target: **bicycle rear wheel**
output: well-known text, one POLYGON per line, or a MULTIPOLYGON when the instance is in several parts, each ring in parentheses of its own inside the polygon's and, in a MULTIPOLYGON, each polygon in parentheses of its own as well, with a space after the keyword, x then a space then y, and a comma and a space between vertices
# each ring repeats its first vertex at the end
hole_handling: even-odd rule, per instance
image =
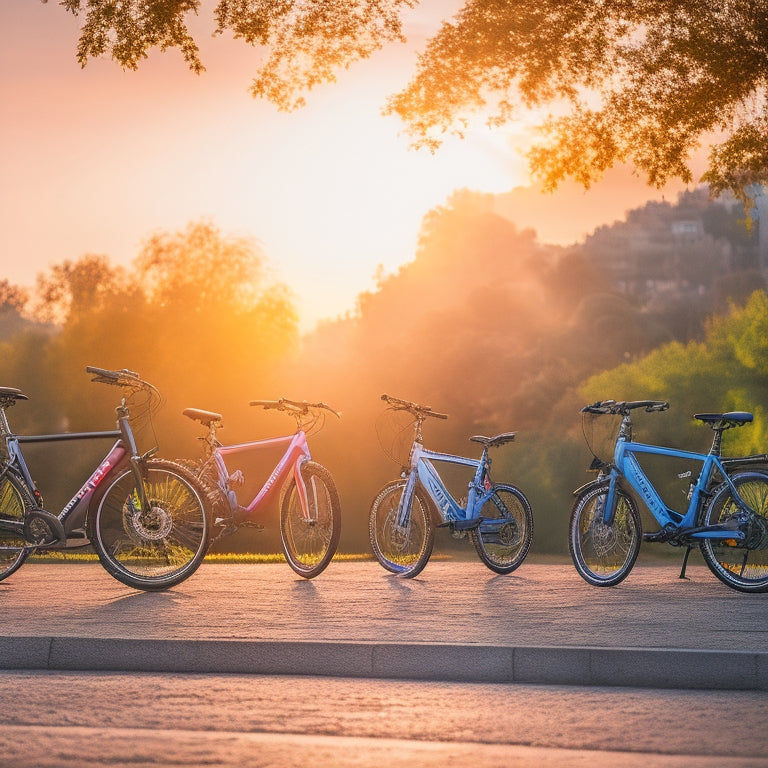
MULTIPOLYGON (((726 539, 706 539, 701 542, 700 548, 705 561, 715 576, 731 588, 744 592, 768 592, 768 474, 751 470, 731 477, 739 495, 752 511, 750 519, 740 522, 739 527, 746 532, 746 540, 726 539)), ((741 512, 728 486, 723 483, 715 492, 703 515, 703 525, 722 524, 741 517, 741 512)))
POLYGON ((483 519, 478 528, 470 532, 470 537, 480 559, 489 569, 500 574, 508 574, 518 568, 525 559, 531 543, 533 527, 533 517, 530 505, 522 491, 512 485, 495 485, 492 494, 483 506, 480 513, 483 519))
POLYGON ((102 565, 114 578, 131 587, 149 591, 166 589, 179 583, 192 575, 204 558, 209 534, 209 516, 205 494, 192 475, 176 463, 160 460, 147 461, 144 477, 144 491, 149 507, 142 510, 134 474, 130 469, 120 472, 111 482, 99 504, 96 513, 89 518, 89 533, 102 565))
POLYGON ((25 544, 23 530, 26 509, 36 506, 26 485, 19 479, 7 472, 0 482, 0 580, 5 579, 21 567, 29 555, 29 550, 23 548, 25 544))
POLYGON ((332 477, 326 468, 314 462, 305 462, 300 469, 307 493, 308 518, 304 515, 295 478, 290 480, 281 505, 280 529, 284 553, 291 568, 299 575, 305 578, 313 578, 323 571, 330 562, 337 549, 341 527, 341 515, 338 494, 332 477))
POLYGON ((372 505, 369 516, 369 536, 374 554, 381 565, 386 569, 401 576, 412 578, 420 573, 428 561, 432 551, 434 538, 434 531, 429 504, 422 490, 417 486, 412 501, 406 525, 401 527, 397 525, 397 518, 399 503, 407 482, 404 478, 387 484, 380 490, 372 505))
POLYGON ((641 542, 641 521, 635 502, 629 495, 620 490, 616 491, 616 511, 611 525, 606 525, 603 518, 608 491, 607 485, 585 490, 576 499, 572 508, 569 527, 569 548, 575 567, 584 580, 595 586, 613 586, 622 581, 630 572, 637 558, 641 542))

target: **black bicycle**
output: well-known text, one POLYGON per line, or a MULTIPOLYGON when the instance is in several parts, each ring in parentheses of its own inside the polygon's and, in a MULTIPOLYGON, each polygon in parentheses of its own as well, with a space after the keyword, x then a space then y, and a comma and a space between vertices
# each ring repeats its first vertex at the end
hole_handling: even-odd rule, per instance
POLYGON ((139 455, 129 405, 149 418, 162 401, 157 389, 134 372, 87 367, 94 381, 123 389, 115 430, 30 436, 14 435, 9 425, 7 410, 21 400, 29 399, 18 389, 0 386, 0 455, 0 581, 19 569, 31 553, 46 551, 68 551, 93 545, 104 568, 116 579, 129 586, 147 591, 161 590, 176 585, 193 574, 205 557, 211 516, 205 491, 188 471, 174 462, 152 458, 157 451, 157 446, 139 455), (43 498, 32 479, 20 447, 25 443, 45 443, 67 440, 91 440, 107 437, 116 440, 109 452, 71 500, 56 516, 44 508, 43 498))

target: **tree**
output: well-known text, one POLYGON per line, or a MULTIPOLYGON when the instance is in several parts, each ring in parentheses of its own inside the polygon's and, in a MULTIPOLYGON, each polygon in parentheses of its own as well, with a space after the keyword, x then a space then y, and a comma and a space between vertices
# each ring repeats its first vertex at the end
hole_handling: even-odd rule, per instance
POLYGON ((768 115, 765 88, 768 78, 768 2, 757 0, 710 3, 694 0, 671 3, 658 0, 582 0, 566 3, 555 0, 509 3, 498 0, 469 0, 453 23, 445 23, 428 45, 411 85, 390 100, 389 109, 406 120, 417 144, 436 146, 442 133, 466 122, 472 113, 491 108, 490 122, 499 126, 518 115, 519 104, 539 110, 560 109, 542 122, 544 141, 530 151, 531 166, 550 190, 566 177, 573 177, 587 187, 617 162, 630 162, 656 187, 674 177, 694 181, 688 162, 692 150, 711 132, 723 132, 725 139, 714 144, 705 178, 715 193, 730 189, 743 198, 746 185, 768 180, 768 115))
MULTIPOLYGON (((417 0, 227 0, 219 0, 214 11, 216 35, 230 31, 234 37, 249 44, 268 47, 269 54, 251 88, 252 95, 269 99, 283 109, 289 110, 305 104, 301 92, 323 82, 333 81, 337 70, 369 56, 388 42, 403 40, 400 10, 419 4, 417 0)), ((185 21, 186 15, 199 12, 201 0, 61 0, 61 5, 75 15, 86 13, 77 50, 77 60, 84 66, 90 58, 108 55, 125 68, 136 69, 152 47, 179 48, 190 68, 199 75, 204 69, 197 45, 185 21)))
MULTIPOLYGON (((489 122, 497 127, 517 117, 521 107, 551 114, 541 124, 544 140, 530 151, 531 166, 550 190, 568 176, 588 187, 615 163, 630 163, 657 187, 676 176, 687 182, 694 180, 688 158, 700 142, 712 139, 709 166, 703 178, 715 194, 728 189, 748 201, 750 184, 768 182, 768 0, 728 0, 718 3, 690 0, 672 3, 660 0, 467 0, 453 20, 444 22, 421 56, 412 83, 390 99, 386 110, 403 118, 416 145, 436 149, 447 131, 459 132, 476 113, 490 112, 489 122)), ((372 54, 386 43, 403 40, 401 14, 418 0, 219 0, 215 9, 216 35, 228 31, 248 44, 264 46, 269 53, 251 88, 252 95, 269 99, 283 110, 303 105, 303 93, 319 83, 334 80, 336 71, 372 54)), ((197 47, 185 23, 185 15, 198 12, 201 0, 62 0, 67 11, 86 14, 76 56, 83 65, 93 56, 110 55, 124 67, 136 68, 152 46, 180 48, 193 71, 203 71, 197 47)))

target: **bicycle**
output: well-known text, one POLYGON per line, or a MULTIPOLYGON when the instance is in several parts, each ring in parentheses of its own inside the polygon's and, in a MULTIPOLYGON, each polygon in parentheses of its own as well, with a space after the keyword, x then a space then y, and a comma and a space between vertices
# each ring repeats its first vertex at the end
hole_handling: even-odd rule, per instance
MULTIPOLYGON (((715 432, 709 453, 704 454, 640 443, 633 440, 631 412, 641 407, 650 413, 668 410, 669 402, 648 400, 621 402, 606 399, 581 408, 584 436, 594 458, 590 470, 598 472, 598 478, 576 490, 569 523, 569 548, 576 570, 589 583, 600 587, 619 584, 630 572, 637 558, 642 540, 686 547, 680 578, 684 578, 689 555, 694 546, 699 547, 707 565, 715 576, 731 588, 745 592, 768 592, 768 472, 763 466, 768 460, 765 454, 725 459, 721 456, 723 432, 752 422, 753 414, 745 412, 695 414, 693 418, 711 427, 715 432), (689 461, 701 466, 696 482, 689 481, 686 510, 678 513, 667 505, 641 465, 638 456, 656 456, 689 461), (594 439, 593 421, 610 415, 621 417, 618 431, 611 429, 612 457, 606 456, 594 439), (635 496, 640 499, 660 526, 659 530, 643 534, 635 496)), ((679 479, 693 477, 691 471, 678 474, 679 479)))
POLYGON ((176 585, 193 574, 205 555, 208 532, 208 514, 206 501, 196 481, 180 466, 170 461, 151 458, 157 451, 157 446, 142 454, 138 453, 128 400, 143 399, 143 414, 149 417, 162 400, 157 389, 129 370, 114 371, 88 366, 85 371, 93 375, 92 381, 116 386, 126 391, 117 409, 117 430, 29 436, 15 435, 9 425, 7 410, 18 402, 29 398, 16 388, 0 387, 0 446, 5 447, 0 462, 0 581, 11 575, 35 552, 52 551, 66 552, 93 545, 101 564, 110 575, 128 586, 147 591, 161 590, 176 585), (114 445, 80 489, 56 516, 44 508, 43 497, 32 478, 21 449, 21 444, 93 439, 116 439, 114 445))
POLYGON ((480 460, 427 450, 423 446, 422 426, 427 418, 448 419, 446 414, 435 412, 431 408, 383 394, 382 398, 389 406, 389 410, 406 412, 412 418, 413 436, 408 463, 402 470, 400 479, 388 483, 379 491, 371 507, 369 518, 369 535, 374 555, 385 569, 404 577, 414 577, 422 571, 431 556, 434 539, 434 519, 440 519, 439 527, 447 527, 456 538, 469 536, 481 561, 494 572, 507 575, 520 566, 527 554, 532 538, 533 518, 530 504, 521 490, 513 485, 491 482, 489 450, 514 441, 515 433, 503 433, 494 437, 474 436, 469 439, 483 446, 480 460), (457 501, 447 489, 434 462, 471 467, 474 471, 465 503, 457 501))
POLYGON ((296 432, 292 435, 232 445, 222 445, 217 438, 217 430, 223 427, 223 417, 219 413, 190 408, 184 410, 183 414, 207 428, 207 434, 199 438, 204 444, 204 457, 196 472, 197 477, 209 491, 209 498, 213 501, 215 535, 211 543, 244 527, 264 528, 256 521, 260 512, 280 487, 280 528, 283 550, 288 564, 299 575, 307 579, 315 577, 325 569, 335 554, 340 537, 341 519, 339 496, 331 474, 324 466, 312 461, 307 436, 323 427, 326 412, 341 416, 326 404, 302 402, 282 398, 274 401, 254 400, 249 405, 286 412, 296 420, 296 432), (248 454, 284 445, 285 451, 268 478, 245 506, 239 503, 237 490, 243 487, 246 479, 242 469, 229 470, 226 459, 231 462, 236 454, 248 454))

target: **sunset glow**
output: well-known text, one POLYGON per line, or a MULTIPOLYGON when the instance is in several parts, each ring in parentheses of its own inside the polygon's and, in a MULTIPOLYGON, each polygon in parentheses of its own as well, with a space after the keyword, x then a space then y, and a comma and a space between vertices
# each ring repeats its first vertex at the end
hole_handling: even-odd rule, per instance
MULTIPOLYGON (((523 161, 509 136, 482 128, 471 132, 464 141, 451 138, 437 155, 410 150, 396 118, 380 116, 387 96, 408 79, 413 59, 402 49, 387 51, 339 76, 339 82, 311 93, 305 109, 286 115, 246 94, 260 53, 239 42, 202 37, 206 72, 198 77, 188 71, 178 52, 156 53, 136 72, 123 72, 110 61, 94 61, 82 70, 75 61, 78 21, 53 4, 7 0, 0 7, 0 50, 3 138, 0 160, 3 180, 0 202, 0 248, 3 254, 3 276, 20 285, 33 285, 36 275, 53 264, 89 253, 106 254, 114 263, 129 264, 145 239, 156 232, 178 230, 197 218, 211 221, 228 234, 257 238, 278 278, 295 291, 303 328, 353 308, 358 293, 371 287, 379 263, 389 272, 412 259, 422 217, 460 187, 500 193, 526 181, 523 161)), ((445 5, 426 3, 414 20, 412 49, 420 40, 420 29, 430 10, 436 24, 445 5)))

